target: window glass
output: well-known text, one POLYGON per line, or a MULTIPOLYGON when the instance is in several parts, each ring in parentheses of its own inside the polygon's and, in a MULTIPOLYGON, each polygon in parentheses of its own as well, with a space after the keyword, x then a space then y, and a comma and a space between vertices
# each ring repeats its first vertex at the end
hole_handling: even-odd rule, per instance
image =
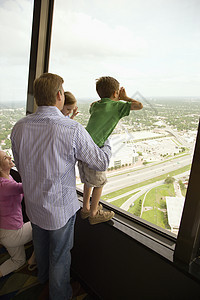
POLYGON ((22 0, 8 1, 4 0, 0 2, 0 17, 1 21, 0 30, 0 38, 1 42, 0 53, 0 67, 1 71, 0 90, 0 145, 1 149, 7 151, 11 154, 10 132, 17 120, 25 116, 25 110, 27 95, 28 72, 32 24, 33 6, 33 0, 22 0))
MULTIPOLYGON (((79 115, 75 119, 85 127, 89 117, 89 105, 99 99, 95 89, 95 79, 104 76, 111 76, 117 79, 126 90, 128 96, 142 102, 144 107, 141 111, 132 111, 130 115, 121 119, 111 136, 112 156, 107 174, 108 181, 103 190, 102 198, 108 202, 165 229, 177 234, 184 204, 197 130, 200 108, 199 61, 200 39, 200 21, 199 17, 200 7, 196 0, 154 0, 94 1, 84 0, 70 1, 56 0, 55 5, 50 63, 50 71, 60 75, 65 79, 64 88, 72 92, 78 100, 79 115)), ((77 176, 77 187, 82 186, 77 176)))

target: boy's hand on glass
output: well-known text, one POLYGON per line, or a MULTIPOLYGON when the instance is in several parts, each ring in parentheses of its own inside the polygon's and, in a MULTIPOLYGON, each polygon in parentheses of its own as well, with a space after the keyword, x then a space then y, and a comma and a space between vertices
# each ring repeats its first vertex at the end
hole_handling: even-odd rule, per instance
POLYGON ((128 98, 124 87, 121 87, 119 93, 119 99, 122 100, 126 100, 128 98))

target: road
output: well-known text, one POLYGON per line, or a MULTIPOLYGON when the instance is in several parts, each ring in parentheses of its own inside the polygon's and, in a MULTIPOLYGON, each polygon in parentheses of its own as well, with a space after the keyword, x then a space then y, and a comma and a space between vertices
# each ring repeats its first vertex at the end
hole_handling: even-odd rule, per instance
POLYGON ((106 185, 104 186, 103 191, 103 195, 107 194, 109 193, 120 189, 126 187, 139 183, 146 180, 151 179, 158 176, 169 173, 187 165, 191 164, 192 160, 192 156, 187 155, 187 156, 180 157, 171 161, 166 161, 166 162, 145 167, 137 170, 116 176, 111 177, 110 178, 108 174, 108 181, 106 185))

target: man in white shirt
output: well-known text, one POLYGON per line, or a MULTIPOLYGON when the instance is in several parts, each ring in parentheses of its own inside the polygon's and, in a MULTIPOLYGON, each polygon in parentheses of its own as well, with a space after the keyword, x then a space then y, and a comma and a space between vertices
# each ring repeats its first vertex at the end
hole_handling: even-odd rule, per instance
POLYGON ((34 81, 34 95, 38 108, 36 112, 18 121, 13 128, 11 135, 12 149, 16 166, 21 176, 23 187, 27 214, 32 224, 34 248, 38 269, 38 280, 43 283, 49 280, 49 292, 51 300, 56 299, 62 300, 71 298, 72 294, 72 290, 70 284, 70 275, 71 255, 70 251, 73 246, 74 225, 76 213, 80 209, 76 191, 75 164, 77 160, 85 162, 92 168, 100 171, 107 170, 111 154, 111 150, 107 141, 101 149, 95 144, 86 130, 77 122, 64 116, 60 111, 63 107, 64 101, 63 79, 59 75, 48 73, 44 73, 34 81))

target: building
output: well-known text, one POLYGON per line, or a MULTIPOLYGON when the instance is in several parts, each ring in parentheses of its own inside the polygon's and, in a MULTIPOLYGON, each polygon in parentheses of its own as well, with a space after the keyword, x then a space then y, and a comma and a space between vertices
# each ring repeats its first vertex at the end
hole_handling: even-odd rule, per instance
POLYGON ((112 150, 112 156, 110 161, 109 168, 123 167, 125 166, 134 165, 138 160, 139 155, 136 151, 134 144, 135 143, 128 143, 125 134, 115 134, 110 137, 110 143, 112 150))
POLYGON ((168 222, 171 228, 171 230, 172 232, 177 234, 179 229, 180 224, 183 210, 185 199, 184 197, 166 197, 167 212, 168 218, 168 222))

